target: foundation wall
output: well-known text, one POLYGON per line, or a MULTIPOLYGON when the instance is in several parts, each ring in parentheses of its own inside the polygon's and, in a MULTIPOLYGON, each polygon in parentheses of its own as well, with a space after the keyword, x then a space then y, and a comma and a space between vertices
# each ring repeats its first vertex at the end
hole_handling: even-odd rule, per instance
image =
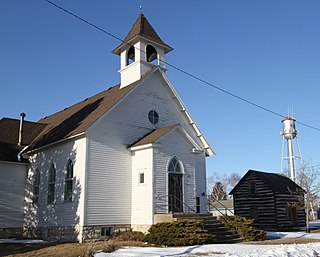
POLYGON ((23 228, 21 227, 15 227, 13 228, 0 228, 0 238, 22 238, 23 236, 23 228))
MULTIPOLYGON (((98 225, 96 226, 87 226, 83 227, 73 226, 67 226, 53 227, 55 226, 48 227, 26 228, 23 229, 23 238, 34 238, 46 240, 50 241, 73 242, 82 242, 94 240, 103 240, 107 238, 115 232, 131 230, 130 225, 98 225), (103 234, 102 232, 103 228, 110 229, 110 234, 103 234)), ((22 234, 22 228, 21 230, 21 236, 22 234)))

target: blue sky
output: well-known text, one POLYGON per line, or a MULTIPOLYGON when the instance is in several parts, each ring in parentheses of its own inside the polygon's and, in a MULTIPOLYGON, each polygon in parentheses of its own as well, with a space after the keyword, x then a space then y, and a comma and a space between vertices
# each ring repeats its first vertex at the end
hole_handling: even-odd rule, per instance
MULTIPOLYGON (((320 128, 319 108, 320 64, 320 1, 274 0, 263 1, 249 0, 230 0, 226 1, 208 0, 199 1, 145 0, 143 4, 143 12, 163 40, 175 49, 166 56, 166 61, 215 85, 271 110, 286 115, 289 106, 293 106, 293 115, 299 121, 320 128)), ((42 0, 1 0, 0 5, 0 30, 1 34, 0 53, 0 117, 19 118, 19 112, 26 112, 28 120, 36 121, 99 92, 119 82, 119 58, 111 52, 120 42, 68 15, 42 0)), ((282 139, 280 135, 281 118, 256 108, 220 92, 169 67, 166 74, 217 154, 207 160, 208 177, 214 172, 225 175, 234 172, 244 174, 249 168, 274 172, 280 172, 282 139)), ((139 0, 95 1, 69 1, 55 0, 58 4, 120 38, 124 38, 140 13, 139 0)), ((303 159, 315 165, 320 164, 320 132, 297 124, 299 142, 303 159)))

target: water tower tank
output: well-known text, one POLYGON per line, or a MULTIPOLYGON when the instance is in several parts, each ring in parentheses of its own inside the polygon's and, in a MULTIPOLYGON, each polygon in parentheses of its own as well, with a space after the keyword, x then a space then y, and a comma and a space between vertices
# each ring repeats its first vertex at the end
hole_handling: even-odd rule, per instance
POLYGON ((282 134, 286 140, 293 139, 296 137, 297 133, 297 131, 295 127, 295 120, 294 118, 290 116, 287 116, 282 120, 283 128, 282 134))

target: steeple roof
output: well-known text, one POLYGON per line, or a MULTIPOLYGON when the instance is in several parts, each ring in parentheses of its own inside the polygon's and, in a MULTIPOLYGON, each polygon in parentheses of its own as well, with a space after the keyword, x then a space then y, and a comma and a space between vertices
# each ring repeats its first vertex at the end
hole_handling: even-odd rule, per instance
POLYGON ((125 38, 121 44, 116 48, 112 51, 112 52, 116 54, 120 54, 121 51, 120 51, 123 46, 127 44, 131 44, 131 40, 132 41, 139 36, 152 41, 158 44, 159 44, 165 48, 165 53, 169 52, 170 51, 174 49, 168 45, 162 41, 162 40, 150 24, 146 17, 142 14, 140 14, 138 18, 125 38))

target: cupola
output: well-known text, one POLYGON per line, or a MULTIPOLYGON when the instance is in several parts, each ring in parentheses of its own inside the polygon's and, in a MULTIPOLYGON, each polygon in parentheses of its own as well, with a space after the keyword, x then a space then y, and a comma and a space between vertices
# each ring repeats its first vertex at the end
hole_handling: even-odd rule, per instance
POLYGON ((120 55, 120 68, 121 84, 120 89, 138 80, 147 72, 155 66, 159 66, 165 70, 164 55, 174 49, 165 43, 164 43, 152 27, 144 15, 140 14, 138 18, 132 27, 128 34, 120 45, 112 51, 115 54, 120 55))

